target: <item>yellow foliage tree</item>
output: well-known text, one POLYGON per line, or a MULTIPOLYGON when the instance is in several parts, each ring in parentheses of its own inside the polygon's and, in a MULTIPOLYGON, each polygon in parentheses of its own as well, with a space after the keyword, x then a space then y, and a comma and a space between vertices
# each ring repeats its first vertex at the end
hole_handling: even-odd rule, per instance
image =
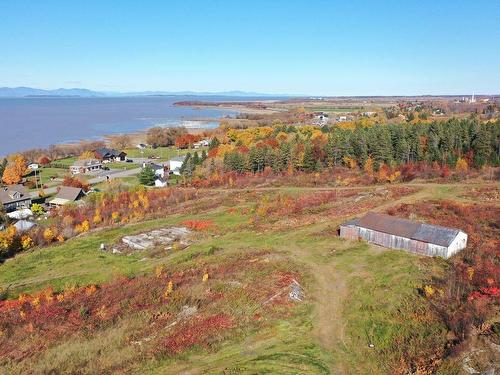
POLYGON ((102 218, 100 209, 96 209, 96 210, 93 217, 93 222, 94 224, 98 224, 102 222, 102 218))
POLYGON ((371 177, 373 176, 374 168, 373 170, 374 164, 373 160, 370 156, 366 161, 363 168, 366 173, 371 177))
POLYGON ((83 233, 89 231, 90 228, 90 224, 88 220, 86 220, 81 223, 82 224, 76 225, 75 230, 78 233, 83 233))
POLYGON ((31 248, 34 244, 34 243, 30 236, 26 235, 23 235, 21 239, 21 245, 23 249, 27 249, 31 248))
POLYGON ((466 160, 462 158, 459 158, 456 163, 455 170, 459 173, 463 174, 467 173, 468 169, 468 164, 466 160))
POLYGON ((95 159, 95 155, 94 152, 90 151, 84 151, 79 157, 80 160, 89 159, 95 159))
POLYGON ((393 183, 400 175, 401 174, 400 171, 395 171, 395 172, 391 174, 387 177, 387 181, 390 183, 393 183))
POLYGON ((344 156, 343 161, 345 165, 351 169, 352 169, 356 168, 357 164, 356 160, 350 157, 346 156, 344 156))
POLYGON ((43 233, 43 236, 46 242, 49 243, 53 241, 56 236, 55 235, 54 231, 50 228, 46 228, 43 233))
POLYGON ((17 231, 15 227, 13 226, 9 226, 6 231, 1 231, 0 234, 0 249, 6 250, 10 248, 13 244, 17 235, 17 231))

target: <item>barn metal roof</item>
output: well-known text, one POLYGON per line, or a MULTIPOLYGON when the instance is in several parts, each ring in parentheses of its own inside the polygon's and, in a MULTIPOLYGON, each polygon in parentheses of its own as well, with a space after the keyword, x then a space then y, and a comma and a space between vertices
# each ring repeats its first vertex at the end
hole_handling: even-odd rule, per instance
POLYGON ((446 247, 450 245, 456 237, 460 231, 457 229, 449 228, 435 225, 431 225, 422 223, 412 237, 413 239, 446 247))
POLYGON ((416 222, 409 220, 388 215, 369 212, 363 217, 357 220, 352 220, 342 225, 356 225, 360 227, 397 236, 408 238, 441 246, 448 247, 456 237, 461 230, 416 222))

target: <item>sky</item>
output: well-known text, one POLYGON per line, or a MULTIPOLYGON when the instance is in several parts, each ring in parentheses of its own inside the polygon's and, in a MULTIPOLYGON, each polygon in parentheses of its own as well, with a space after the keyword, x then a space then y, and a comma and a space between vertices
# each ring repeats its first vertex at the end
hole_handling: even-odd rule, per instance
POLYGON ((218 91, 239 90, 265 93, 327 96, 356 95, 493 94, 500 94, 500 0, 424 0, 372 1, 268 0, 234 1, 210 0, 121 1, 101 0, 70 1, 0 0, 0 87, 26 86, 46 89, 79 87, 102 91, 218 91))

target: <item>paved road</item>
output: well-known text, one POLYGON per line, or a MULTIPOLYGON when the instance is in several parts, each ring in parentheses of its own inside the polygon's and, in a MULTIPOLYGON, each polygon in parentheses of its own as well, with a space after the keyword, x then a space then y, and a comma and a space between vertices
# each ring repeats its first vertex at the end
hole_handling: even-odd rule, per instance
MULTIPOLYGON (((134 176, 141 172, 141 168, 133 168, 135 169, 123 170, 116 170, 102 171, 99 175, 92 178, 88 180, 91 185, 106 181, 106 176, 109 176, 109 179, 113 179, 134 176)), ((56 186, 44 189, 45 194, 48 195, 56 193, 59 186, 56 186)), ((38 190, 30 193, 33 199, 38 197, 38 190)))

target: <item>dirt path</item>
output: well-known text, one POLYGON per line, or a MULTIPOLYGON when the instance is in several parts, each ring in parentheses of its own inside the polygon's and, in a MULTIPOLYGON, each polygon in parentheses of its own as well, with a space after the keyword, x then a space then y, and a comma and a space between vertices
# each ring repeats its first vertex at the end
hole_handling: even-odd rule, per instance
MULTIPOLYGON (((346 347, 346 336, 345 331, 347 323, 343 318, 343 308, 349 292, 348 281, 351 277, 362 275, 365 264, 361 263, 351 264, 348 272, 332 258, 328 257, 327 252, 333 251, 333 247, 340 247, 338 243, 332 244, 332 249, 312 249, 302 247, 292 244, 288 249, 294 256, 304 262, 314 279, 314 288, 311 292, 314 305, 313 318, 313 328, 312 333, 324 350, 330 354, 330 369, 333 374, 343 374, 349 371, 347 365, 340 360, 337 351, 342 347, 346 347)), ((410 203, 420 200, 431 199, 436 196, 436 186, 426 186, 413 194, 404 196, 396 200, 386 202, 374 209, 379 211, 400 203, 410 203)), ((350 246, 347 242, 344 246, 350 246)), ((359 212, 360 216, 364 212, 359 212)))

